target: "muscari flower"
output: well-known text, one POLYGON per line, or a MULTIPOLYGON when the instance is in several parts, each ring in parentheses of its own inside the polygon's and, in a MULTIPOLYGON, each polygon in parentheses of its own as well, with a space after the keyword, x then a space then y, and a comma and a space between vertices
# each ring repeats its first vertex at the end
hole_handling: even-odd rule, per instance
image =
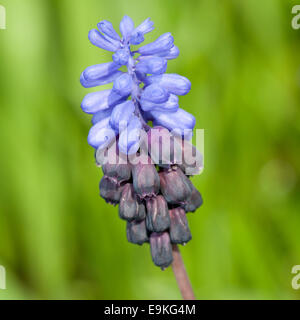
POLYGON ((187 94, 192 86, 188 79, 177 74, 166 74, 168 61, 178 57, 180 51, 174 44, 174 39, 171 33, 165 33, 152 42, 133 50, 131 46, 143 44, 146 34, 154 29, 153 23, 149 18, 136 27, 130 17, 124 16, 119 26, 120 36, 109 21, 103 20, 97 24, 97 29, 92 29, 88 36, 91 43, 99 48, 112 52, 112 61, 87 67, 80 76, 82 87, 91 88, 112 83, 111 89, 88 93, 82 101, 81 107, 84 112, 92 115, 92 127, 88 135, 88 143, 97 150, 96 159, 98 165, 102 164, 97 155, 99 151, 108 150, 114 140, 117 144, 117 154, 126 158, 141 153, 141 144, 140 129, 146 129, 150 146, 148 163, 126 164, 104 164, 102 168, 104 175, 100 183, 100 195, 109 203, 115 205, 119 204, 119 217, 127 221, 127 241, 140 245, 146 242, 150 243, 152 259, 156 265, 165 268, 172 263, 172 244, 184 244, 191 239, 185 212, 194 212, 202 203, 202 197, 186 175, 184 165, 177 164, 177 155, 183 152, 180 148, 175 150, 175 142, 169 146, 173 160, 165 165, 164 155, 160 156, 158 151, 162 143, 159 136, 155 136, 148 122, 152 121, 153 125, 167 138, 172 137, 190 139, 195 125, 195 117, 179 107, 179 96, 187 94))

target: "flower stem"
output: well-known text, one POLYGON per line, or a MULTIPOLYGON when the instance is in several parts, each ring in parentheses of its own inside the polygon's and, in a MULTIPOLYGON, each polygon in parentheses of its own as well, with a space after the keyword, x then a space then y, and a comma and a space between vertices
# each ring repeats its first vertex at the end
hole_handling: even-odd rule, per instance
POLYGON ((173 245, 172 247, 173 255, 173 259, 172 268, 179 288, 182 296, 183 300, 195 300, 195 298, 191 284, 189 278, 185 269, 184 263, 177 245, 173 245))

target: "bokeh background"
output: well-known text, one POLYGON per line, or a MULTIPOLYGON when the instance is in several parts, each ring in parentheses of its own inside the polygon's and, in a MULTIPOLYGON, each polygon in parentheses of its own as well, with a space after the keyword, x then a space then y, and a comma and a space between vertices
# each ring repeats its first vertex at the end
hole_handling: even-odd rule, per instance
POLYGON ((299 184, 300 162, 299 154, 300 124, 299 109, 300 87, 300 31, 291 28, 291 8, 298 1, 260 0, 231 1, 211 0, 151 0, 109 0, 1 0, 7 11, 7 30, 0 30, 0 146, 0 264, 5 266, 7 274, 7 290, 0 290, 0 299, 176 299, 180 297, 171 269, 163 272, 152 264, 148 244, 140 247, 127 243, 124 222, 119 219, 117 209, 106 204, 98 195, 98 184, 103 172, 95 166, 93 149, 87 144, 87 136, 90 126, 90 117, 80 110, 82 97, 90 91, 80 86, 79 75, 88 65, 110 61, 111 55, 91 45, 87 37, 88 31, 103 19, 111 20, 116 29, 124 13, 130 15, 137 25, 149 16, 155 22, 156 30, 145 39, 149 41, 170 30, 181 53, 177 59, 169 62, 168 71, 182 74, 192 81, 192 91, 180 99, 181 106, 196 116, 198 128, 205 128, 205 169, 202 175, 195 177, 193 181, 203 194, 204 204, 196 213, 188 215, 193 240, 181 250, 197 297, 203 299, 300 299, 300 292, 291 288, 291 267, 300 263, 300 213, 299 184))

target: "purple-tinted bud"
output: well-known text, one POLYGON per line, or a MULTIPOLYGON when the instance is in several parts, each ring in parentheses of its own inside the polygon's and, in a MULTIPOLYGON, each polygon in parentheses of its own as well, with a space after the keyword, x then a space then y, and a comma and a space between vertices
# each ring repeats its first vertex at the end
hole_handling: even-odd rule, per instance
POLYGON ((114 108, 107 108, 109 109, 101 110, 99 111, 94 114, 91 121, 93 125, 94 125, 99 122, 106 118, 111 116, 112 110, 114 108))
POLYGON ((102 166, 102 169, 105 176, 112 178, 113 180, 119 184, 120 184, 125 181, 128 181, 131 177, 131 167, 129 163, 123 164, 113 164, 107 163, 102 166))
POLYGON ((186 217, 185 210, 179 207, 173 209, 169 211, 171 222, 170 229, 169 234, 170 232, 170 238, 172 243, 177 244, 184 244, 191 240, 192 237, 188 226, 188 222, 186 217))
POLYGON ((117 51, 120 47, 120 43, 114 42, 116 41, 110 42, 109 40, 105 39, 103 35, 97 30, 96 29, 92 29, 89 33, 89 36, 88 36, 91 43, 96 46, 105 50, 114 52, 117 51))
POLYGON ((179 106, 179 100, 177 96, 170 93, 169 98, 166 102, 162 103, 154 103, 150 101, 144 100, 142 100, 140 101, 141 107, 144 111, 150 111, 169 112, 175 112, 178 110, 179 106))
POLYGON ((155 84, 154 84, 146 87, 143 91, 141 96, 141 100, 149 101, 155 103, 163 103, 167 101, 169 97, 169 93, 161 87, 155 84))
POLYGON ((169 171, 165 170, 159 173, 160 181, 161 191, 168 203, 173 204, 184 204, 191 195, 192 189, 190 185, 190 181, 188 179, 183 173, 179 167, 177 170, 171 170, 169 171))
POLYGON ((112 82, 122 74, 122 72, 117 70, 107 76, 103 77, 100 78, 95 80, 85 79, 83 72, 80 77, 80 81, 82 86, 86 88, 89 88, 107 84, 112 82))
POLYGON ((129 57, 130 57, 129 53, 127 49, 119 49, 112 57, 114 62, 117 64, 122 65, 126 65, 128 62, 129 57))
POLYGON ((119 149, 122 153, 126 154, 131 155, 137 152, 140 146, 140 134, 142 126, 142 125, 138 117, 134 116, 132 116, 129 123, 127 128, 121 132, 118 143, 119 149))
POLYGON ((145 164, 139 163, 135 165, 132 166, 133 185, 136 193, 141 199, 148 198, 152 197, 158 194, 160 185, 160 181, 159 176, 155 167, 149 160, 149 164, 145 164))
POLYGON ((174 40, 171 34, 172 33, 166 33, 162 35, 158 38, 158 39, 151 43, 145 45, 139 48, 138 51, 141 55, 152 55, 169 50, 173 45, 174 40))
POLYGON ((119 208, 119 214, 120 218, 125 220, 130 221, 134 220, 138 213, 139 205, 136 199, 132 185, 132 184, 128 183, 124 185, 120 201, 119 208))
POLYGON ((175 134, 186 137, 186 133, 188 132, 189 134, 187 139, 191 139, 192 129, 194 128, 195 124, 195 119, 193 115, 189 113, 184 110, 179 108, 176 112, 171 112, 169 113, 157 111, 151 111, 151 115, 153 116, 153 122, 155 126, 159 125, 165 127, 171 131, 175 134))
POLYGON ((127 98, 122 96, 111 90, 102 90, 104 91, 94 92, 90 93, 86 95, 82 102, 81 106, 82 110, 86 113, 93 114, 110 108, 113 107, 125 99, 127 98))
POLYGON ((115 40, 120 41, 121 40, 119 35, 118 34, 114 29, 111 23, 112 22, 106 21, 108 20, 103 20, 97 24, 98 28, 102 33, 111 38, 115 40))
POLYGON ((108 177, 104 176, 103 176, 100 182, 100 196, 108 203, 115 205, 119 203, 120 201, 121 196, 123 187, 121 187, 114 181, 108 177))
POLYGON ((117 105, 113 110, 112 115, 111 113, 110 123, 113 128, 117 130, 124 126, 126 127, 130 121, 133 116, 133 115, 135 108, 134 104, 133 104, 132 100, 129 100, 117 105))
POLYGON ((105 119, 95 124, 90 130, 88 136, 88 142, 92 147, 97 148, 103 148, 109 145, 116 137, 115 131, 110 127, 109 122, 109 118, 105 118, 105 119))
POLYGON ((164 231, 170 227, 170 220, 168 206, 163 196, 159 195, 156 197, 154 197, 146 201, 147 212, 146 225, 148 230, 153 232, 160 232, 164 231))
POLYGON ((191 84, 189 80, 185 77, 181 76, 177 74, 165 74, 161 75, 157 75, 149 76, 144 79, 145 84, 147 85, 155 83, 161 86, 171 93, 175 94, 176 95, 183 95, 187 94, 190 90, 191 88, 191 84))
POLYGON ((120 31, 122 35, 126 42, 129 39, 134 29, 134 24, 131 18, 130 17, 125 15, 120 23, 120 31))
POLYGON ((191 195, 184 206, 184 210, 187 212, 194 212, 203 204, 203 200, 201 195, 199 191, 192 185, 192 193, 191 195))
POLYGON ((128 241, 134 244, 138 244, 141 245, 144 243, 149 241, 149 239, 147 233, 145 222, 145 220, 141 220, 143 221, 137 221, 127 222, 127 237, 128 241))
POLYGON ((167 267, 172 263, 173 259, 172 252, 172 248, 169 235, 167 231, 162 233, 152 233, 150 237, 150 242, 152 259, 155 265, 156 265, 162 268, 166 268, 167 267))
POLYGON ((140 61, 136 66, 136 71, 147 74, 161 74, 165 72, 167 68, 167 60, 160 57, 151 56, 140 59, 140 61))
POLYGON ((128 96, 131 92, 133 84, 133 81, 131 76, 128 73, 124 73, 120 76, 114 81, 113 90, 122 96, 128 96))

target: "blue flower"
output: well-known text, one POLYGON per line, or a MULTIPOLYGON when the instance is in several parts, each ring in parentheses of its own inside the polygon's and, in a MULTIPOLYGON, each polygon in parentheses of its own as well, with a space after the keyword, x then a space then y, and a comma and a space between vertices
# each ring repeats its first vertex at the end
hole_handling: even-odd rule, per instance
POLYGON ((178 95, 186 95, 191 90, 191 82, 186 78, 179 75, 166 73, 168 60, 175 59, 179 54, 179 50, 174 44, 174 39, 171 33, 164 33, 153 42, 146 44, 135 50, 131 49, 131 45, 138 45, 145 41, 145 35, 154 29, 153 22, 148 18, 136 27, 130 17, 124 16, 120 24, 120 30, 121 36, 117 33, 110 22, 106 20, 99 22, 96 29, 92 29, 89 33, 89 39, 92 44, 102 49, 112 52, 112 62, 94 65, 85 69, 79 78, 83 87, 90 88, 112 83, 112 89, 89 93, 83 100, 81 106, 83 111, 93 115, 92 121, 93 125, 88 136, 88 143, 96 149, 106 147, 113 139, 117 139, 120 152, 131 154, 139 150, 140 129, 149 129, 148 121, 152 120, 154 125, 163 126, 176 134, 187 137, 185 130, 192 132, 195 125, 195 118, 184 110, 179 108, 179 102, 178 95), (128 68, 124 73, 124 67, 120 70, 123 65, 128 68))

